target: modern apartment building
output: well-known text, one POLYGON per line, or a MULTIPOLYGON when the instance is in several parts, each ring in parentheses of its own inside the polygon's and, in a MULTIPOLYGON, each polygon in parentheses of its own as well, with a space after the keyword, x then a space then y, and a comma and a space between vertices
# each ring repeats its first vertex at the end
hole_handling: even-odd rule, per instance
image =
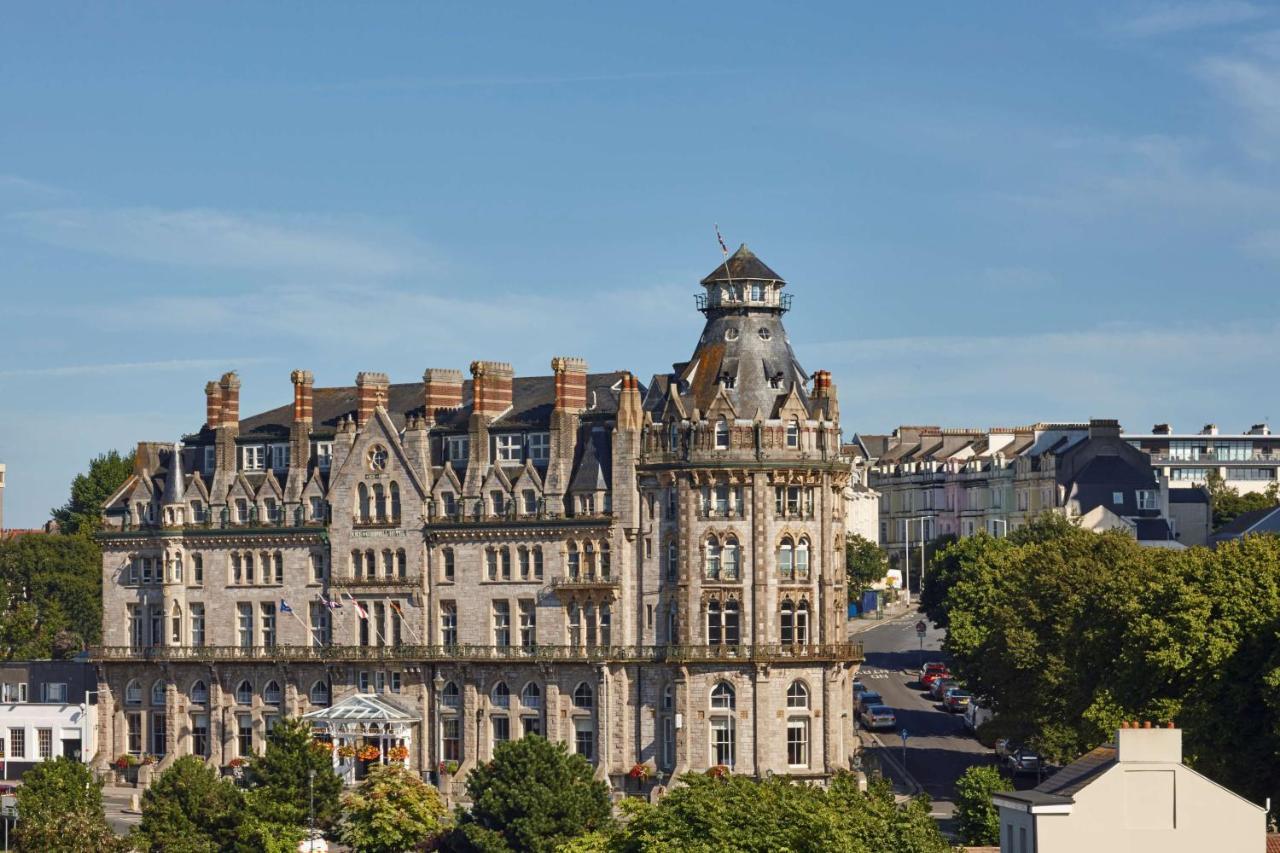
POLYGON ((1113 420, 1093 420, 1087 423, 1040 423, 1026 427, 979 429, 945 429, 934 426, 902 426, 890 435, 860 437, 872 460, 870 486, 879 492, 880 542, 893 556, 943 535, 970 536, 981 531, 1000 537, 1045 512, 1061 513, 1090 529, 1124 529, 1143 543, 1177 547, 1179 533, 1170 526, 1168 490, 1154 470, 1148 457, 1122 438, 1119 424, 1113 420))
POLYGON ((93 666, 83 661, 30 660, 0 662, 0 776, 5 780, 16 780, 37 763, 62 756, 76 760, 88 761, 97 751, 98 720, 93 688, 97 685, 93 666))
POLYGON ((104 646, 95 650, 102 708, 98 764, 122 752, 176 755, 196 754, 219 766, 260 749, 267 731, 284 715, 306 715, 335 745, 334 766, 353 782, 369 760, 398 760, 424 772, 447 767, 446 789, 491 756, 495 744, 533 732, 563 743, 595 764, 598 777, 621 789, 636 764, 647 763, 659 779, 714 766, 819 779, 849 765, 856 748, 850 681, 861 650, 845 638, 844 497, 853 467, 842 454, 836 389, 828 372, 802 370, 781 321, 791 305, 785 281, 744 247, 703 280, 696 304, 707 320, 691 356, 643 385, 629 372, 591 373, 581 358, 555 357, 550 376, 517 377, 505 362, 474 361, 469 372, 429 368, 420 382, 391 384, 384 373, 359 373, 353 386, 316 387, 310 371, 293 371, 293 403, 242 419, 236 373, 206 385, 205 424, 177 444, 140 443, 135 473, 107 503, 103 534, 104 646))
POLYGON ((1217 425, 1208 423, 1197 433, 1175 433, 1168 424, 1158 424, 1147 434, 1125 434, 1125 439, 1148 454, 1161 476, 1168 480, 1170 488, 1182 488, 1206 484, 1210 472, 1216 472, 1228 485, 1241 493, 1262 492, 1277 482, 1280 474, 1280 436, 1273 436, 1267 424, 1255 424, 1245 433, 1221 433, 1217 425))

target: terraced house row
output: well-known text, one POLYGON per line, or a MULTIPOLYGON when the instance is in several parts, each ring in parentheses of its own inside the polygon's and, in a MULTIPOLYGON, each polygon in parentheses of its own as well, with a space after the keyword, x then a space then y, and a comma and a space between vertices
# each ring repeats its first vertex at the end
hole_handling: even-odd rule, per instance
POLYGON ((428 369, 420 382, 391 383, 383 373, 358 373, 353 387, 316 387, 309 371, 293 371, 293 404, 241 418, 237 374, 207 384, 205 424, 178 443, 140 443, 136 471, 105 508, 103 647, 96 650, 101 707, 99 765, 125 752, 172 757, 194 753, 221 767, 260 748, 269 729, 284 715, 305 715, 335 744, 334 765, 353 782, 372 761, 396 760, 451 783, 490 757, 496 743, 534 732, 565 743, 615 786, 633 785, 636 765, 647 765, 652 782, 722 764, 740 772, 821 778, 849 765, 856 749, 850 681, 861 652, 844 633, 844 500, 851 467, 842 455, 837 394, 829 373, 803 371, 781 324, 791 300, 784 281, 744 247, 703 280, 697 303, 707 322, 691 357, 644 384, 628 372, 592 373, 580 358, 554 357, 550 376, 518 377, 505 362, 474 361, 468 379, 458 370, 428 369))

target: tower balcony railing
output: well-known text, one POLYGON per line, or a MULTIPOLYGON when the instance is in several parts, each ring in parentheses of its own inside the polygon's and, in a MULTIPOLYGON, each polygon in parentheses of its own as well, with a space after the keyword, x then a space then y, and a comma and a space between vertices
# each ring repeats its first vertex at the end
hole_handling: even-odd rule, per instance
POLYGON ((158 532, 172 531, 190 533, 232 531, 245 531, 326 529, 326 518, 308 518, 306 507, 279 508, 266 512, 259 512, 256 506, 249 508, 243 517, 225 507, 214 510, 206 509, 181 523, 170 523, 159 518, 138 520, 130 514, 124 515, 119 526, 105 528, 97 534, 108 536, 121 533, 158 532))
POLYGON ((402 588, 415 589, 421 585, 421 577, 417 572, 403 576, 397 575, 340 576, 335 575, 328 578, 328 583, 331 588, 356 589, 402 588))
POLYGON ((617 589, 620 584, 619 578, 608 573, 592 572, 584 572, 576 575, 553 577, 550 584, 553 589, 571 590, 576 589, 584 590, 597 589, 617 589))
POLYGON ((543 645, 523 646, 459 645, 406 645, 384 646, 332 645, 219 646, 98 646, 90 650, 90 659, 97 662, 188 662, 199 663, 259 661, 272 663, 393 661, 439 663, 476 662, 654 663, 702 663, 725 662, 746 663, 827 662, 856 663, 864 660, 862 643, 846 642, 830 644, 706 645, 543 645))

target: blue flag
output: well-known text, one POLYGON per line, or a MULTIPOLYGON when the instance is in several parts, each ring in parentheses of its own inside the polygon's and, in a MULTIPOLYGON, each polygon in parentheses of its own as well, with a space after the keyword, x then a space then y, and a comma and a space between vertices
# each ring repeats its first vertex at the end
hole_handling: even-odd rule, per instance
POLYGON ((287 603, 285 600, 281 599, 280 602, 280 611, 283 613, 292 613, 293 611, 291 607, 287 603))

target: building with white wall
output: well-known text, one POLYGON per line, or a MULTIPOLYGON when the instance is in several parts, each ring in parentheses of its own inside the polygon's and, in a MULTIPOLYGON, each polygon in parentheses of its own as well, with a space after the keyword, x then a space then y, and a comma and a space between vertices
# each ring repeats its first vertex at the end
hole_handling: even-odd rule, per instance
POLYGON ((88 688, 95 680, 92 666, 82 661, 13 661, 0 664, 0 754, 3 758, 3 780, 15 780, 37 763, 62 756, 86 762, 97 750, 97 709, 93 692, 88 688))
POLYGON ((1127 441, 1150 455, 1153 464, 1174 489, 1206 484, 1210 472, 1216 472, 1227 485, 1241 493, 1262 492, 1280 480, 1280 436, 1273 436, 1267 424, 1256 424, 1244 433, 1222 433, 1216 424, 1208 424, 1196 433, 1176 433, 1169 424, 1158 424, 1147 434, 1124 434, 1127 441))

